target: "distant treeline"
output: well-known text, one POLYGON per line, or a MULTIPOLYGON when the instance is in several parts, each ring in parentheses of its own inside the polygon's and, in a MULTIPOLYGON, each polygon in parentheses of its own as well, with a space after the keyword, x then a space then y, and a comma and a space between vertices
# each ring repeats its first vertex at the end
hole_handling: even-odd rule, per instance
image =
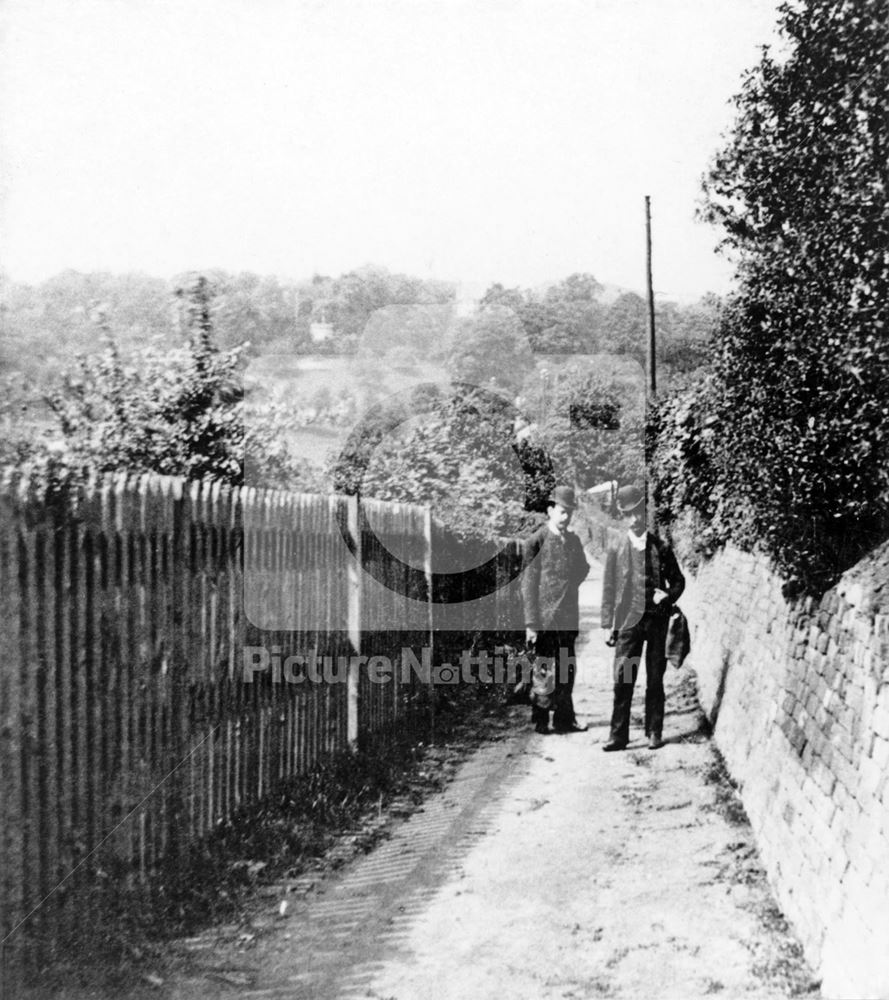
MULTIPOLYGON (((480 306, 504 306, 512 309, 522 324, 532 351, 537 354, 586 354, 599 352, 629 355, 644 365, 647 340, 647 306, 642 297, 628 290, 609 297, 605 288, 590 274, 575 274, 541 292, 507 288, 498 283, 491 286, 481 300, 480 306)), ((681 306, 673 302, 657 303, 656 310, 658 364, 671 376, 695 370, 705 363, 708 343, 715 328, 720 303, 716 296, 708 293, 693 305, 681 306)))
MULTIPOLYGON (((106 335, 113 336, 123 356, 153 340, 180 347, 186 323, 182 291, 191 276, 169 281, 142 274, 79 273, 70 269, 34 286, 16 283, 0 274, 0 375, 17 374, 40 388, 55 384, 75 355, 99 350, 106 335)), ((224 349, 249 341, 250 353, 347 354, 356 352, 369 317, 386 306, 440 306, 456 303, 455 285, 391 273, 384 268, 370 266, 335 277, 316 275, 309 280, 292 283, 250 273, 203 272, 213 286, 211 321, 217 343, 224 349)), ((605 301, 604 287, 589 274, 576 274, 542 292, 491 285, 479 305, 506 306, 516 311, 534 352, 559 353, 606 351, 645 358, 646 305, 641 297, 629 291, 605 301)), ((668 370, 691 371, 702 363, 719 304, 711 295, 685 308, 669 302, 658 304, 659 360, 668 370)))
MULTIPOLYGON (((80 273, 69 269, 37 285, 18 284, 0 275, 0 321, 3 333, 0 360, 3 372, 17 371, 34 376, 47 374, 47 364, 56 358, 63 364, 76 353, 90 353, 101 345, 103 333, 112 334, 124 354, 154 338, 179 347, 186 323, 184 290, 194 277, 186 274, 169 281, 142 274, 80 273)), ((271 352, 314 353, 351 353, 368 317, 377 309, 394 304, 442 304, 454 301, 455 287, 442 282, 427 281, 370 267, 334 278, 318 275, 304 282, 290 283, 246 272, 234 274, 218 270, 202 271, 212 287, 212 324, 217 342, 223 349, 249 341, 254 354, 271 352), (334 334, 320 345, 312 341, 312 324, 327 324, 334 334)))
MULTIPOLYGON (((557 477, 584 488, 596 482, 639 478, 645 437, 643 404, 647 309, 637 294, 608 291, 590 275, 576 274, 539 291, 492 285, 477 302, 458 301, 456 287, 368 268, 295 285, 247 274, 191 273, 169 283, 148 276, 65 273, 36 287, 4 283, 0 461, 39 470, 48 486, 63 487, 90 474, 123 470, 244 481, 244 456, 250 454, 250 481, 304 491, 329 490, 430 505, 458 533, 514 533, 525 529, 557 477), (288 357, 320 354, 340 355, 341 380, 334 384, 304 375, 299 394, 279 392, 288 357), (321 463, 306 456, 306 435, 351 427, 348 441, 321 463)), ((710 296, 691 307, 664 303, 658 309, 660 383, 665 389, 696 381, 720 307, 710 296)))

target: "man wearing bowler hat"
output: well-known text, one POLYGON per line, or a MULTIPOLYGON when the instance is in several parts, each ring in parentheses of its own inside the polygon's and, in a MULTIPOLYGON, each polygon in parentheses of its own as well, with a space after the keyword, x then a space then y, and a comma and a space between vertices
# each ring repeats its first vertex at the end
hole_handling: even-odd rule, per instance
POLYGON ((601 610, 601 624, 609 633, 607 644, 615 648, 614 669, 614 698, 609 741, 602 747, 606 751, 622 751, 628 744, 632 697, 644 644, 646 672, 645 729, 651 750, 662 746, 665 699, 663 681, 666 664, 666 637, 671 609, 684 590, 685 580, 672 549, 666 542, 646 530, 645 497, 641 489, 633 484, 618 489, 616 500, 618 511, 629 527, 625 536, 606 553, 601 610))
MULTIPOLYGON (((555 669, 555 687, 552 693, 553 729, 560 734, 585 730, 577 725, 572 696, 575 672, 575 642, 579 627, 578 588, 590 570, 581 541, 568 527, 576 505, 574 490, 568 486, 557 486, 548 501, 547 522, 526 541, 523 557, 522 589, 526 626, 526 638, 538 657, 552 659, 555 669)), ((535 703, 532 708, 532 720, 538 733, 549 732, 549 708, 535 703)))

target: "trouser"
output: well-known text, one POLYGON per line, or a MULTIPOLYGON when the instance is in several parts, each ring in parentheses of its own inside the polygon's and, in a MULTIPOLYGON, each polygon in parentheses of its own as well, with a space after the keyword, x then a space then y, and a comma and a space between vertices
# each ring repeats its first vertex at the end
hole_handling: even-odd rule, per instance
POLYGON ((665 704, 663 680, 666 667, 666 635, 669 620, 667 616, 646 612, 636 624, 618 631, 614 662, 614 699, 610 735, 612 741, 628 743, 632 697, 644 644, 646 673, 645 734, 662 734, 665 704))
POLYGON ((536 655, 540 657, 553 658, 555 665, 555 685, 551 699, 551 708, 542 708, 536 704, 532 706, 532 722, 536 728, 547 728, 549 724, 549 711, 553 711, 552 724, 555 730, 568 730, 577 724, 573 703, 573 692, 576 670, 575 657, 575 646, 576 632, 543 631, 538 633, 534 649, 536 655))

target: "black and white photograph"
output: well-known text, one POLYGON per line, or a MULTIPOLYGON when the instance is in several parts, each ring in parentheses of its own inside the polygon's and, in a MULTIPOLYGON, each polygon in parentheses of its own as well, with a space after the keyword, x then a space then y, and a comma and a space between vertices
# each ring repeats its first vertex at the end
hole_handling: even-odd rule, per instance
POLYGON ((0 28, 0 998, 41 1000, 889 1000, 889 0, 3 0, 0 28))

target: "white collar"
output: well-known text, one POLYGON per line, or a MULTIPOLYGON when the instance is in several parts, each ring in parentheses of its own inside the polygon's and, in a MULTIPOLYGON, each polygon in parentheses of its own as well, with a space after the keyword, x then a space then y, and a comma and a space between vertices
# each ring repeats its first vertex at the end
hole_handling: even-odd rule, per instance
POLYGON ((567 532, 566 528, 564 532, 560 532, 548 519, 546 525, 550 532, 557 537, 564 539, 567 532))
POLYGON ((637 536, 631 529, 627 529, 627 536, 633 548, 638 551, 644 551, 647 543, 648 534, 647 530, 643 531, 642 536, 637 536))

